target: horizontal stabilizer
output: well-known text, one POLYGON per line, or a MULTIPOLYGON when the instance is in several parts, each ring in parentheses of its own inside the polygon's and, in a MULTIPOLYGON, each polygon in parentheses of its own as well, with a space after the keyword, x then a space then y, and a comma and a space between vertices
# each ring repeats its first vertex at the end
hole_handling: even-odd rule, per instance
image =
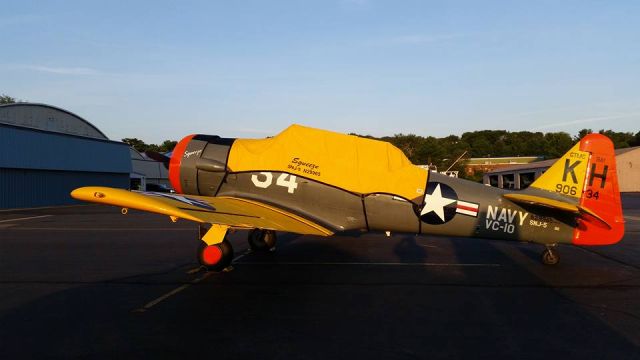
POLYGON ((594 212, 580 205, 540 196, 514 193, 503 194, 503 197, 516 203, 517 203, 550 208, 562 211, 574 213, 582 219, 595 225, 609 229, 613 228, 608 223, 594 212))

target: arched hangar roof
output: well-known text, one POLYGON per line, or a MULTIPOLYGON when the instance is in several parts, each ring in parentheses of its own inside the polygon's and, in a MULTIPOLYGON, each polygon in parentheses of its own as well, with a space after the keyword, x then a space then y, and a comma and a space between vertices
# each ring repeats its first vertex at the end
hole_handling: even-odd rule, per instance
POLYGON ((0 123, 22 127, 86 137, 109 140, 106 135, 90 122, 71 112, 54 106, 36 103, 13 103, 15 104, 0 105, 0 123))

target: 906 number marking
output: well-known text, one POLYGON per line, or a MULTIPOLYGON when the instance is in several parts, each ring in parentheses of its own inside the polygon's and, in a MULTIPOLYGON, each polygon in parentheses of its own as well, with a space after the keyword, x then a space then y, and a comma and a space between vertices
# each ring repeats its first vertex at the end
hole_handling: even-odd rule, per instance
POLYGON ((556 192, 563 194, 575 196, 577 193, 577 187, 575 186, 565 185, 561 184, 557 184, 556 187, 556 192))

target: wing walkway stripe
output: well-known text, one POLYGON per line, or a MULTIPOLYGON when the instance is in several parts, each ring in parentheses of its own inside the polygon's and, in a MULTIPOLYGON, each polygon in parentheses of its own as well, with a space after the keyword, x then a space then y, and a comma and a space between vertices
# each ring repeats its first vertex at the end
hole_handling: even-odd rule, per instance
POLYGON ((178 208, 178 209, 185 210, 189 211, 204 212, 215 214, 219 214, 226 215, 242 217, 259 218, 261 218, 258 216, 234 213, 222 212, 214 210, 198 209, 179 207, 178 208))

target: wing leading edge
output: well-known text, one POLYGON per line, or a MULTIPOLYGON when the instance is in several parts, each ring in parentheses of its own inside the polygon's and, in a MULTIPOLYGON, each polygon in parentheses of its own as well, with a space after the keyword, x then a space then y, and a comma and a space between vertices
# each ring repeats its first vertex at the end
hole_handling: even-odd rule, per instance
POLYGON ((198 222, 225 225, 235 228, 256 228, 290 232, 302 234, 326 236, 333 235, 332 231, 299 216, 271 206, 250 200, 230 197, 209 197, 147 192, 135 192, 122 189, 105 187, 82 187, 71 192, 71 196, 78 200, 140 210, 198 222))

